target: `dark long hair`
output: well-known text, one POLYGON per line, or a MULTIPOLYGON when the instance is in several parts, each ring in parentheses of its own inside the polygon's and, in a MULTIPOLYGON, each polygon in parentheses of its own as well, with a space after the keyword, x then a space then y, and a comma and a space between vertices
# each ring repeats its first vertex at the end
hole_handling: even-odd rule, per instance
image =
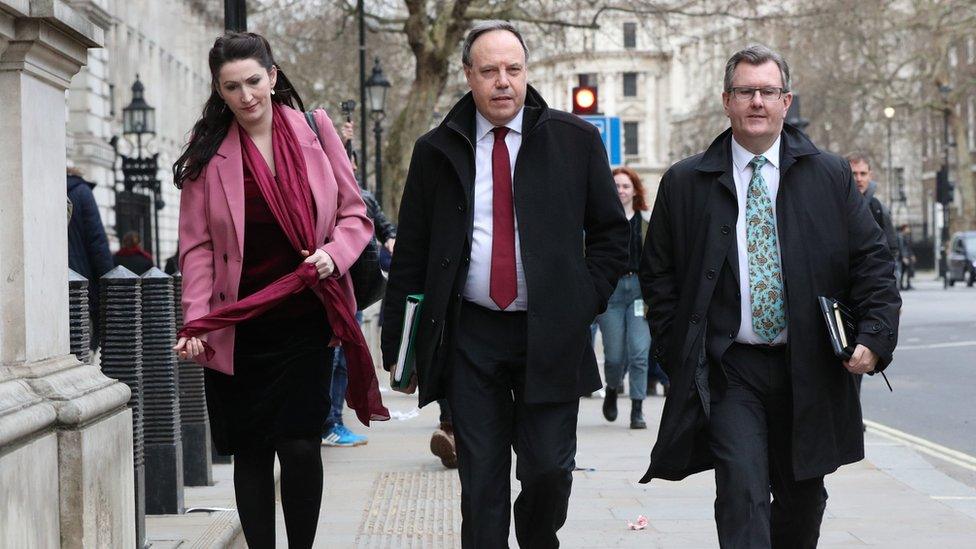
MULTIPOLYGON (((211 93, 204 106, 201 118, 194 125, 187 145, 182 154, 173 165, 174 184, 180 189, 186 181, 196 179, 217 151, 227 134, 231 122, 234 116, 218 93, 219 70, 228 62, 247 59, 253 59, 269 71, 277 65, 274 59, 270 45, 264 37, 255 33, 228 32, 216 40, 208 55, 212 81, 211 93)), ((274 87, 275 94, 271 96, 272 101, 305 111, 304 104, 289 80, 278 65, 276 83, 274 87)))

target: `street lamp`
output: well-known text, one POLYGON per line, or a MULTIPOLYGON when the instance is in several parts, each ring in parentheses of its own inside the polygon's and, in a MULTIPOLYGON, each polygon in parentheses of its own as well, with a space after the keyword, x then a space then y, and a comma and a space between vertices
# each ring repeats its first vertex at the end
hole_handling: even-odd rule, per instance
POLYGON ((887 121, 887 157, 888 155, 887 178, 889 211, 893 213, 893 190, 894 186, 893 173, 892 140, 892 121, 895 114, 895 109, 890 106, 886 106, 883 111, 885 117, 887 121))
POLYGON ((155 109, 147 103, 144 96, 145 88, 137 73, 136 80, 132 86, 132 100, 123 110, 122 128, 124 137, 136 137, 136 154, 132 156, 120 155, 122 160, 123 183, 125 195, 116 194, 116 207, 128 211, 128 207, 136 208, 135 197, 131 196, 134 188, 143 187, 151 192, 154 212, 153 229, 154 237, 150 240, 157 264, 161 263, 159 228, 159 212, 165 205, 161 197, 161 187, 158 177, 158 153, 143 157, 143 136, 151 137, 156 135, 155 118, 155 109))
POLYGON ((378 203, 382 204, 382 161, 381 157, 382 121, 385 117, 385 107, 387 92, 391 85, 384 75, 380 64, 379 57, 375 57, 372 73, 365 84, 368 105, 374 122, 375 148, 375 195, 378 203))
POLYGON ((136 80, 132 86, 132 101, 123 110, 123 135, 136 135, 138 156, 142 157, 142 135, 155 135, 155 109, 144 100, 144 87, 137 73, 136 80))

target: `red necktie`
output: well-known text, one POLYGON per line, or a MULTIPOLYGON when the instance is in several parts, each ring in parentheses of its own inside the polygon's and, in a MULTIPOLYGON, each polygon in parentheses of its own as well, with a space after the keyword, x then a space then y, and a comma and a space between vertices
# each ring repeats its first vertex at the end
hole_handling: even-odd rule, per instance
POLYGON ((510 157, 505 138, 509 130, 506 126, 493 128, 494 140, 492 155, 493 202, 493 221, 492 254, 489 295, 499 308, 504 310, 515 300, 517 293, 515 251, 515 234, 514 209, 510 157))

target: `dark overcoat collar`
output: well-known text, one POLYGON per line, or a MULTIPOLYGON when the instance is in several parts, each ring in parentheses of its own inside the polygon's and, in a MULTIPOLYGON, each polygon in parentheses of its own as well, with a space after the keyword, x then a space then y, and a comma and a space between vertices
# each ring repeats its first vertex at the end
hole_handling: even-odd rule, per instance
MULTIPOLYGON (((729 128, 715 139, 706 150, 695 169, 704 173, 720 173, 718 180, 734 194, 734 184, 731 170, 732 166, 731 153, 732 130, 729 128)), ((797 128, 785 123, 781 135, 780 173, 784 176, 792 165, 801 157, 819 154, 819 150, 805 134, 797 128)))
MULTIPOLYGON (((454 106, 439 126, 429 133, 429 142, 449 159, 458 175, 458 179, 465 189, 465 196, 470 198, 474 179, 474 158, 476 122, 475 116, 476 108, 472 93, 468 91, 454 106)), ((523 117, 523 146, 527 137, 536 129, 549 119, 549 107, 539 93, 531 86, 527 86, 523 117)))

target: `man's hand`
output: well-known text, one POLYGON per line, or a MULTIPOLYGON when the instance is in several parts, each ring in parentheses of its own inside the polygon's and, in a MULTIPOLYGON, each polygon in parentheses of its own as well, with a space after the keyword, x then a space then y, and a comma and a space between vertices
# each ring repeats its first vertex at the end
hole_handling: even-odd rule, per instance
POLYGON ((850 372, 854 374, 866 374, 874 371, 879 357, 872 351, 864 345, 858 344, 855 349, 850 360, 844 361, 844 367, 850 372))
POLYGON ((396 387, 394 384, 394 373, 396 368, 395 364, 389 368, 390 374, 390 385, 393 390, 399 392, 406 394, 414 394, 417 387, 417 377, 415 371, 411 376, 410 383, 404 387, 396 387))
POLYGON ((306 258, 304 262, 314 264, 318 273, 319 279, 323 279, 331 275, 335 270, 335 265, 333 260, 329 254, 322 250, 316 250, 311 256, 307 250, 302 250, 301 253, 306 258))
POLYGON ((342 124, 341 130, 341 134, 344 142, 353 140, 354 134, 354 128, 352 122, 348 121, 342 124))
POLYGON ((384 244, 384 245, 388 251, 392 254, 394 252, 395 242, 395 238, 389 238, 384 244))

